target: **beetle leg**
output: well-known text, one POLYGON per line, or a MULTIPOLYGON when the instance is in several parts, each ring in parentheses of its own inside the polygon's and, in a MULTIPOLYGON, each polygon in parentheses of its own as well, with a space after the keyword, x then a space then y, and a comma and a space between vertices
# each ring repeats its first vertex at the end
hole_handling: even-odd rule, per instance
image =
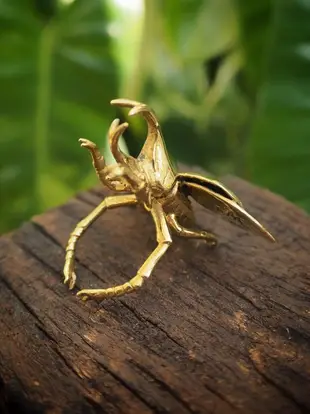
POLYGON ((214 235, 203 230, 197 230, 197 231, 185 228, 177 221, 177 218, 175 214, 171 214, 167 215, 167 220, 168 224, 172 227, 179 236, 190 238, 203 239, 211 246, 215 246, 217 243, 217 241, 214 235))
POLYGON ((158 245, 157 246, 137 272, 136 276, 129 281, 121 285, 105 289, 84 289, 77 293, 78 296, 82 298, 82 300, 92 299, 97 300, 101 300, 109 297, 120 296, 133 291, 142 286, 144 279, 150 277, 156 265, 165 253, 172 242, 169 230, 164 213, 160 204, 156 202, 152 204, 151 212, 155 225, 158 245))
POLYGON ((79 141, 81 145, 81 147, 86 148, 88 149, 91 155, 92 159, 93 165, 98 176, 100 177, 100 173, 104 168, 106 164, 104 158, 101 154, 96 144, 91 141, 88 140, 80 137, 79 141))
POLYGON ((74 287, 76 279, 76 275, 74 271, 74 259, 76 246, 77 242, 82 235, 93 222, 107 209, 114 208, 119 206, 123 206, 137 204, 137 200, 136 196, 132 194, 126 195, 112 196, 104 199, 87 217, 83 219, 79 222, 74 230, 71 234, 66 248, 66 254, 64 270, 64 283, 68 283, 71 290, 74 287))

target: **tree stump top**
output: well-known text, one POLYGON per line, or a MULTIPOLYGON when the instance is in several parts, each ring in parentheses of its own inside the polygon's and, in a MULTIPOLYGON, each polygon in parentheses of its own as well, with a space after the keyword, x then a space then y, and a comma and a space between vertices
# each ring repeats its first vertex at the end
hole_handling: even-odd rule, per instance
MULTIPOLYGON (((87 215, 102 199, 106 193, 99 187, 81 194, 67 204, 36 217, 13 233, 0 238, 0 411, 4 413, 113 413, 143 413, 216 414, 236 413, 263 414, 274 413, 293 414, 310 412, 310 221, 308 215, 284 199, 233 177, 227 177, 222 180, 240 197, 248 211, 270 230, 277 240, 275 244, 234 227, 220 217, 210 214, 201 207, 195 206, 198 222, 218 236, 219 247, 211 249, 200 243, 174 237, 174 243, 142 288, 131 295, 98 303, 92 302, 82 303, 63 283, 64 250, 69 234, 80 219, 87 215)), ((90 227, 78 244, 76 268, 79 288, 109 287, 130 280, 155 245, 155 232, 151 218, 136 207, 124 207, 107 212, 90 227)))

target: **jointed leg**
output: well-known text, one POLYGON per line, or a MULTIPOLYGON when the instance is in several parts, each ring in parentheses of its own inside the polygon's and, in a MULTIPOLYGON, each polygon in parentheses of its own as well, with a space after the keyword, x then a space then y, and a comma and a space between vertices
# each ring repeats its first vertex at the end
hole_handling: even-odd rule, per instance
POLYGON ((69 283, 69 287, 71 290, 74 286, 76 280, 76 276, 74 270, 74 258, 76 246, 77 242, 82 235, 86 230, 106 209, 135 204, 137 204, 137 200, 135 195, 121 195, 117 196, 113 196, 105 198, 87 217, 80 221, 74 230, 71 234, 66 248, 66 256, 64 270, 64 283, 69 283))
POLYGON ((106 289, 89 289, 81 290, 78 294, 83 300, 92 299, 101 300, 108 297, 120 296, 133 291, 142 286, 144 279, 150 277, 157 263, 167 250, 172 241, 164 214, 161 205, 157 203, 152 206, 151 212, 155 225, 158 245, 140 268, 135 276, 127 283, 106 289))
POLYGON ((102 172, 104 169, 106 165, 104 158, 101 154, 98 148, 95 143, 86 139, 80 137, 79 141, 81 144, 81 146, 88 149, 90 153, 92 158, 92 162, 98 177, 101 179, 102 172))
POLYGON ((179 222, 178 222, 175 214, 170 214, 168 215, 167 216, 167 221, 170 226, 174 229, 179 236, 190 238, 203 239, 211 246, 212 246, 216 245, 217 241, 214 235, 203 230, 196 230, 198 231, 188 229, 179 224, 179 222))

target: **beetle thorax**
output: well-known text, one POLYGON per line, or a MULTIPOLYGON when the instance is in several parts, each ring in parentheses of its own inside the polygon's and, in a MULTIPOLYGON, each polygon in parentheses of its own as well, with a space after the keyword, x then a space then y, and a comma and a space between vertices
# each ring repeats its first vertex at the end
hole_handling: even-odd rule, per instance
POLYGON ((144 160, 139 160, 139 168, 143 175, 149 191, 150 191, 153 197, 158 198, 164 197, 168 193, 171 191, 171 188, 174 181, 173 177, 168 177, 164 170, 162 171, 158 171, 154 168, 154 164, 152 160, 142 159, 144 160))

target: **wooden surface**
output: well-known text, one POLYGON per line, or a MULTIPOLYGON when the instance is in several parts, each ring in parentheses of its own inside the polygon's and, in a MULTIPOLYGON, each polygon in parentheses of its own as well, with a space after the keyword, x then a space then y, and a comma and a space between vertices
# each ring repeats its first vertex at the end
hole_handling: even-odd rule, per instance
MULTIPOLYGON (((240 196, 248 210, 274 234, 279 243, 274 244, 238 229, 197 207, 198 222, 217 233, 220 244, 215 250, 188 240, 177 239, 144 287, 131 295, 97 304, 93 302, 82 303, 62 283, 62 271, 66 241, 75 224, 98 204, 103 196, 103 191, 97 189, 81 194, 67 204, 35 218, 13 234, 0 238, 0 413, 112 413, 179 413, 220 414, 233 413, 266 414, 270 413, 293 414, 310 412, 310 221, 307 215, 284 199, 234 178, 225 178, 224 182, 240 196)), ((78 247, 77 262, 78 287, 107 287, 127 280, 133 275, 155 244, 155 233, 150 217, 135 207, 125 207, 105 213, 84 235, 78 247)))

